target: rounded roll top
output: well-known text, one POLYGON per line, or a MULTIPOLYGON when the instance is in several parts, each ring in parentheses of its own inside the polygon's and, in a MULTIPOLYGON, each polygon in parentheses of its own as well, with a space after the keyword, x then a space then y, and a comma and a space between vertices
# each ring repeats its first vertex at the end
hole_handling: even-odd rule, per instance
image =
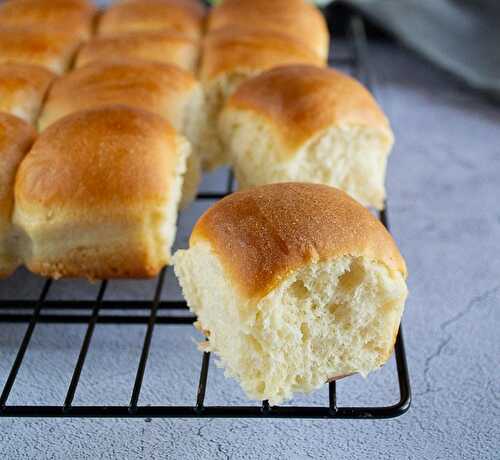
POLYGON ((307 65, 290 65, 275 68, 242 83, 228 101, 226 110, 244 110, 266 119, 281 135, 282 140, 292 148, 299 146, 315 134, 332 126, 357 125, 387 131, 388 135, 392 138, 388 121, 373 97, 363 85, 349 76, 330 68, 323 68, 307 65))
POLYGON ((16 208, 29 215, 44 215, 47 220, 53 215, 61 215, 61 211, 77 212, 84 219, 86 209, 105 209, 114 206, 114 212, 146 203, 163 202, 169 189, 167 185, 170 178, 164 173, 171 170, 174 175, 178 158, 178 136, 168 122, 158 115, 137 109, 119 105, 78 112, 67 116, 52 125, 40 135, 21 165, 16 182, 16 208))
POLYGON ((211 32, 232 25, 240 29, 254 27, 286 33, 295 39, 299 39, 310 49, 324 59, 328 57, 329 36, 326 22, 322 14, 317 8, 303 0, 255 0, 251 1, 245 0, 226 0, 219 5, 212 9, 208 17, 207 31, 211 32))
POLYGON ((241 71, 252 73, 263 71, 276 66, 298 63, 305 63, 320 66, 325 64, 324 60, 301 41, 283 32, 261 28, 257 24, 252 28, 240 28, 236 26, 228 26, 212 32, 205 37, 203 49, 203 55, 200 76, 202 80, 209 81, 227 73, 241 71))
POLYGON ((205 243, 209 245, 220 260, 238 290, 248 297, 260 297, 272 290, 290 272, 312 262, 335 259, 346 255, 364 257, 384 264, 391 270, 396 270, 407 276, 405 263, 392 237, 381 223, 367 210, 340 190, 327 186, 302 183, 284 183, 267 185, 232 194, 217 203, 202 216, 194 227, 189 246, 205 243))

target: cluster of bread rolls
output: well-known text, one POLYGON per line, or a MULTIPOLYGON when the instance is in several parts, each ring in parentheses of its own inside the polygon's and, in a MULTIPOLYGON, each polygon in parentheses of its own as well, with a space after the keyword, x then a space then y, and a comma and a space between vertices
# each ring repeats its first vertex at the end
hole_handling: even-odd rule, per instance
POLYGON ((383 208, 385 165, 393 140, 388 122, 368 91, 352 78, 327 67, 329 34, 322 13, 304 0, 225 0, 208 14, 197 0, 120 0, 104 11, 97 11, 90 0, 8 0, 0 5, 0 276, 7 276, 21 264, 42 276, 98 279, 154 276, 170 261, 178 211, 195 197, 202 170, 228 164, 234 167, 240 191, 217 203, 197 222, 188 248, 174 255, 175 269, 190 307, 198 316, 198 327, 209 336, 208 348, 218 353, 228 372, 239 380, 249 396, 277 403, 298 391, 310 391, 329 379, 358 372, 365 374, 384 363, 392 349, 406 296, 406 267, 390 235, 363 205, 383 208))

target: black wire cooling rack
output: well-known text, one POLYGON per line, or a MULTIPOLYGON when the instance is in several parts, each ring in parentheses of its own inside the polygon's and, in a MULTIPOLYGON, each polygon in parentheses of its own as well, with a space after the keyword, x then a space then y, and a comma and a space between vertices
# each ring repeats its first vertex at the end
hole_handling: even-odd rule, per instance
MULTIPOLYGON (((337 405, 337 390, 335 382, 329 383, 329 397, 324 406, 271 406, 265 401, 259 406, 240 406, 230 405, 206 406, 204 402, 210 364, 210 353, 205 352, 202 357, 197 395, 193 395, 193 405, 175 405, 143 406, 138 404, 153 334, 155 327, 174 324, 191 325, 196 319, 189 311, 184 301, 161 300, 161 294, 165 279, 165 268, 158 276, 153 300, 129 301, 105 301, 104 296, 108 285, 106 280, 100 283, 97 298, 93 301, 52 301, 46 300, 54 281, 46 279, 38 300, 0 300, 0 331, 11 323, 24 323, 28 326, 0 396, 0 417, 130 417, 147 418, 176 417, 199 418, 217 417, 284 418, 319 418, 380 419, 400 416, 410 408, 411 391, 404 346, 402 328, 400 328, 395 345, 396 370, 399 387, 399 401, 392 406, 360 407, 344 407, 337 405), (75 395, 95 328, 97 323, 124 325, 147 324, 144 340, 129 404, 121 406, 113 405, 85 406, 73 404, 75 395), (10 405, 8 401, 36 326, 41 323, 76 324, 86 324, 87 328, 66 394, 61 396, 62 405, 10 405), (128 315, 112 314, 118 310, 129 310, 135 312, 128 315), (165 310, 176 313, 158 316, 158 310, 165 310), (29 314, 19 313, 20 310, 32 310, 29 314)), ((350 19, 349 50, 347 55, 333 56, 329 61, 331 65, 348 67, 368 88, 373 89, 373 75, 367 61, 368 47, 363 21, 358 16, 350 19)), ((228 195, 233 189, 233 176, 230 172, 225 193, 199 193, 197 200, 216 200, 228 195)), ((378 216, 388 229, 387 206, 378 216)))

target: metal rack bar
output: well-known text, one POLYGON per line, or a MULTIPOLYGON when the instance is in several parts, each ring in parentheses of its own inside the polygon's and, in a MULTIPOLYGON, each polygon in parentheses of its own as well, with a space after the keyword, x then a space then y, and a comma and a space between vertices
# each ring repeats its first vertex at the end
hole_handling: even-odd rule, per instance
POLYGON ((88 351, 98 317, 99 311, 107 286, 107 280, 102 281, 88 325, 84 339, 81 347, 79 355, 64 402, 63 407, 66 412, 69 409, 73 401, 78 384, 88 351))
MULTIPOLYGON (((186 302, 179 300, 160 300, 165 277, 165 268, 159 274, 153 301, 104 301, 107 282, 102 282, 96 299, 85 301, 46 301, 51 284, 50 280, 45 282, 38 300, 0 300, 0 323, 24 323, 28 325, 0 397, 0 417, 91 417, 160 418, 182 417, 189 418, 232 418, 236 417, 263 418, 361 419, 379 419, 396 417, 406 412, 411 404, 411 390, 404 346, 402 327, 398 333, 395 345, 395 355, 400 400, 394 405, 379 407, 339 407, 337 403, 337 386, 335 381, 329 383, 328 402, 324 407, 288 406, 270 406, 267 400, 253 406, 205 406, 205 400, 211 356, 209 352, 203 353, 197 390, 196 400, 192 406, 171 405, 145 406, 138 405, 155 325, 192 324, 196 319, 187 308, 186 302), (7 402, 31 339, 37 323, 68 324, 88 324, 64 402, 61 406, 47 405, 8 405, 7 402), (125 326, 133 324, 143 324, 147 326, 129 405, 116 406, 72 405, 96 324, 119 324, 125 326), (131 312, 124 315, 117 310, 131 312), (30 310, 25 313, 18 310, 30 310)), ((357 76, 370 90, 374 91, 374 76, 368 61, 368 45, 363 23, 360 18, 354 17, 350 23, 351 55, 332 55, 328 62, 334 65, 351 66, 357 76)), ((234 175, 229 171, 225 192, 203 192, 198 194, 197 200, 219 200, 233 191, 234 175)), ((387 205, 379 214, 379 218, 384 225, 389 228, 387 205)))
POLYGON ((31 317, 28 327, 26 331, 12 367, 0 397, 0 409, 4 407, 11 391, 20 368, 33 333, 41 310, 43 306, 43 303, 49 291, 53 281, 49 279, 45 282, 36 307, 31 317))
POLYGON ((166 269, 164 267, 160 273, 157 284, 147 329, 145 337, 135 381, 129 407, 129 411, 132 413, 136 411, 141 389, 150 348, 152 337, 157 316, 157 309, 161 294, 164 282, 166 269))

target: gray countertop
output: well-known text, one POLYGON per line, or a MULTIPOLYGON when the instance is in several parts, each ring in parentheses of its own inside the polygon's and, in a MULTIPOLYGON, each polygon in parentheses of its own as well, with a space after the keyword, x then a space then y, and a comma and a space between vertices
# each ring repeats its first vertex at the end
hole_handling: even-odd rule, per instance
MULTIPOLYGON (((398 48, 379 45, 371 47, 371 61, 377 75, 377 94, 392 123, 397 141, 388 169, 388 190, 392 230, 408 262, 410 295, 404 317, 406 343, 414 397, 410 411, 399 419, 374 421, 236 420, 0 419, 0 458, 7 458, 279 458, 499 458, 500 441, 500 109, 410 53, 398 48)), ((61 403, 85 330, 83 326, 42 325, 37 327, 9 403, 61 403)), ((74 403, 126 403, 131 391, 145 328, 98 325, 74 403)), ((156 328, 140 404, 193 403, 201 358, 193 341, 198 337, 190 326, 161 326, 156 328)), ((340 404, 391 403, 397 395, 393 361, 367 379, 352 377, 338 383, 340 404)), ((206 404, 247 402, 236 383, 223 377, 221 370, 211 365, 206 404)), ((0 384, 1 388, 26 326, 0 324, 0 384)), ((0 283, 1 298, 35 296, 41 280, 21 270, 10 280, 0 283)), ((138 298, 152 294, 153 282, 112 282, 108 298, 138 298)), ((55 298, 92 298, 98 288, 82 282, 58 282, 51 294, 55 298)), ((185 246, 189 230, 200 209, 194 206, 182 216, 178 245, 185 246)), ((324 404, 328 395, 325 388, 307 397, 298 397, 295 403, 324 404)), ((166 284, 168 292, 177 292, 173 279, 166 284)), ((223 175, 222 171, 206 182, 218 183, 223 175)))

